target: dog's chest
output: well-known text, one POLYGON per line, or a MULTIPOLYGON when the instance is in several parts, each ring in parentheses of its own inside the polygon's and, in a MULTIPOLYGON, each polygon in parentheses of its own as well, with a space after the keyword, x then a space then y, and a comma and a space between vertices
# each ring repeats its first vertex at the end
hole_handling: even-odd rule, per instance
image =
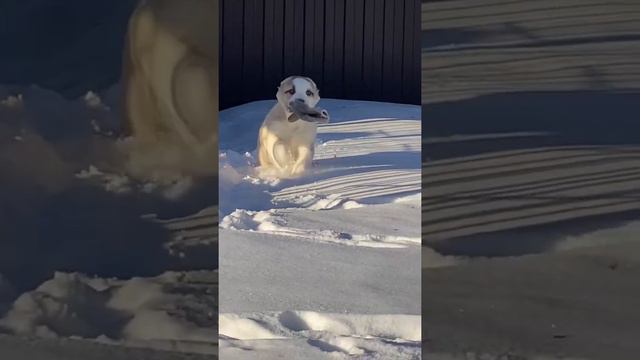
POLYGON ((271 131, 279 138, 283 140, 298 140, 304 142, 313 142, 315 138, 317 130, 317 125, 304 121, 300 120, 295 122, 283 121, 279 121, 270 125, 271 131))

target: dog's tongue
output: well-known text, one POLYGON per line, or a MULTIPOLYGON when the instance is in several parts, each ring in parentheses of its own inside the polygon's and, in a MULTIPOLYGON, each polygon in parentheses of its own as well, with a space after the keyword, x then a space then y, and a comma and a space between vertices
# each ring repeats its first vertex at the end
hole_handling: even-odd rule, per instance
POLYGON ((329 122, 329 115, 327 111, 319 107, 311 108, 304 103, 294 103, 292 107, 293 114, 287 119, 291 122, 294 122, 298 120, 302 120, 304 121, 323 124, 329 122))

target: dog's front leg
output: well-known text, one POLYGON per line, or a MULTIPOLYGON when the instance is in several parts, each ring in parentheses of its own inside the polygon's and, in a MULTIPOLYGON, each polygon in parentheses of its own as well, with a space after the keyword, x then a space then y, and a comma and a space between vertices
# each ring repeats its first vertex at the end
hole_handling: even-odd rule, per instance
POLYGON ((285 171, 291 164, 293 160, 291 154, 290 150, 284 142, 278 140, 273 144, 272 149, 273 164, 281 171, 285 171))
POLYGON ((291 171, 292 175, 302 175, 312 163, 313 151, 309 147, 305 146, 297 146, 297 157, 295 163, 294 163, 291 171))

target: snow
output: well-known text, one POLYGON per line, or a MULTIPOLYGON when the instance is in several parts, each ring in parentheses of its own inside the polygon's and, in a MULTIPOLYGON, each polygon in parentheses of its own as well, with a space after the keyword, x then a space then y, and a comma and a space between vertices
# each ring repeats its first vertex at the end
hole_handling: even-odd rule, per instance
POLYGON ((326 214, 326 218, 318 219, 318 215, 311 211, 304 212, 288 209, 283 209, 257 212, 244 210, 237 210, 222 219, 220 229, 241 230, 276 235, 284 237, 312 239, 321 242, 356 246, 401 248, 411 245, 420 244, 419 223, 411 218, 416 208, 412 204, 406 205, 374 205, 367 207, 358 206, 354 207, 350 202, 346 202, 344 207, 336 208, 335 206, 318 208, 314 205, 309 209, 313 210, 328 209, 336 209, 326 214), (393 234, 398 230, 390 230, 377 221, 375 216, 386 212, 392 214, 393 219, 406 226, 411 236, 393 234), (356 222, 345 222, 341 219, 357 218, 356 222), (402 215, 409 215, 409 221, 401 220, 402 215), (416 231, 410 232, 411 225, 415 226, 416 231), (332 230, 321 230, 328 227, 332 230), (373 219, 369 220, 357 221, 361 219, 373 219), (299 224, 294 227, 292 223, 299 224))
POLYGON ((157 347, 162 344, 181 343, 183 348, 193 344, 192 352, 213 354, 217 352, 216 344, 215 317, 209 297, 198 295, 202 291, 212 293, 217 290, 212 286, 196 285, 189 281, 217 278, 215 272, 202 272, 196 273, 180 273, 168 272, 153 278, 134 278, 127 280, 92 278, 76 273, 56 273, 54 277, 33 290, 20 295, 0 322, 0 329, 18 335, 34 335, 47 338, 68 337, 78 337, 134 346, 157 347), (180 313, 188 310, 192 321, 187 321, 180 313), (151 346, 151 342, 159 342, 157 346, 151 346))
POLYGON ((93 91, 89 91, 85 94, 84 99, 85 103, 87 106, 89 108, 101 110, 109 110, 109 107, 105 105, 99 95, 93 92, 93 91))
POLYGON ((91 357, 110 359, 146 358, 151 359, 180 358, 213 358, 217 352, 217 297, 218 289, 215 192, 215 182, 189 177, 143 179, 128 173, 118 150, 125 149, 127 140, 110 136, 123 123, 118 111, 120 92, 119 86, 100 92, 91 92, 70 101, 57 93, 34 86, 0 86, 0 184, 0 316, 0 359, 42 359, 54 351, 62 359, 91 357))
POLYGON ((0 359, 20 360, 84 360, 89 358, 93 360, 128 360, 135 359, 158 360, 193 360, 216 359, 213 355, 180 352, 175 348, 172 352, 168 346, 163 350, 155 350, 141 347, 119 346, 108 341, 93 341, 74 338, 54 338, 18 337, 14 336, 0 335, 0 359))
POLYGON ((322 99, 320 105, 330 113, 332 122, 319 127, 313 169, 299 179, 263 180, 255 174, 255 151, 258 128, 274 101, 259 101, 222 111, 220 118, 220 284, 221 288, 219 325, 221 357, 235 359, 317 358, 418 359, 421 351, 420 300, 420 191, 421 110, 419 106, 331 99, 322 99))
POLYGON ((365 355, 370 359, 401 358, 418 358, 415 349, 419 345, 421 336, 421 317, 417 315, 361 315, 331 314, 308 311, 286 311, 278 312, 239 315, 225 314, 220 315, 220 328, 222 349, 224 358, 251 358, 252 350, 264 359, 266 354, 291 356, 291 351, 312 358, 319 358, 322 353, 330 353, 335 358, 356 358, 365 355), (292 349, 285 353, 282 349, 274 349, 270 346, 282 347, 292 349))
POLYGON ((2 100, 0 100, 0 105, 8 108, 15 109, 23 106, 23 99, 22 94, 19 94, 15 96, 14 95, 10 95, 6 98, 2 100))
POLYGON ((216 247, 217 208, 196 190, 208 186, 188 177, 139 179, 104 154, 114 146, 126 145, 127 139, 112 139, 107 133, 118 128, 118 87, 68 100, 55 93, 35 87, 0 87, 0 140, 3 189, 0 208, 8 217, 0 218, 0 266, 0 331, 12 336, 0 337, 0 356, 40 358, 47 348, 61 353, 125 354, 144 349, 139 357, 164 359, 163 354, 196 353, 210 356, 218 351, 218 332, 224 358, 342 358, 417 359, 420 355, 420 107, 414 106, 324 99, 321 104, 331 113, 332 123, 320 128, 313 171, 301 179, 263 181, 253 173, 257 129, 273 101, 255 102, 221 113, 220 244, 220 286, 210 250, 216 247), (33 249, 42 244, 40 234, 47 234, 51 246, 34 254, 33 249), (216 329, 218 305, 221 309, 220 330, 216 329), (218 303, 217 286, 224 288, 218 303), (173 266, 189 270, 170 271, 173 266))

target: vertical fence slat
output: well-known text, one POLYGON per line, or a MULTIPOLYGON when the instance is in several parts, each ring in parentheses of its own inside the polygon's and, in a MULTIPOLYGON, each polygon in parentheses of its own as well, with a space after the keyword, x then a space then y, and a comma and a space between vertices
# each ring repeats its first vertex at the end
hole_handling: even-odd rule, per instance
POLYGON ((323 82, 321 90, 322 95, 335 93, 334 87, 337 82, 333 66, 335 55, 334 37, 335 33, 335 14, 336 0, 326 0, 325 3, 324 30, 324 35, 325 39, 323 49, 324 47, 323 69, 323 82))
POLYGON ((283 41, 284 76, 287 76, 295 72, 295 63, 293 46, 295 41, 294 24, 295 11, 294 7, 297 0, 285 0, 284 32, 283 41))
POLYGON ((315 40, 313 32, 314 30, 314 25, 316 17, 314 15, 314 0, 298 0, 302 3, 304 3, 304 20, 303 24, 304 44, 303 69, 299 75, 307 75, 311 76, 315 61, 313 54, 314 40, 315 40))
POLYGON ((284 51, 285 15, 285 0, 275 0, 274 19, 274 31, 276 32, 274 36, 275 39, 272 45, 275 52, 276 53, 274 61, 275 64, 273 68, 267 68, 264 70, 272 76, 270 83, 266 85, 267 89, 267 93, 275 94, 275 90, 280 80, 284 78, 285 74, 284 67, 285 55, 284 51))
POLYGON ((402 101, 402 59, 404 51, 403 45, 404 41, 404 19, 405 15, 404 10, 404 0, 394 0, 393 42, 392 70, 393 72, 391 77, 392 81, 390 85, 392 94, 391 100, 396 101, 402 101))
POLYGON ((335 94, 334 97, 344 97, 345 93, 345 87, 343 83, 344 79, 344 65, 345 43, 345 0, 336 0, 335 13, 335 21, 334 25, 335 27, 333 43, 334 41, 334 59, 331 71, 335 72, 335 81, 332 94, 335 94))
POLYGON ((353 58, 354 65, 351 71, 353 72, 354 88, 350 94, 355 97, 360 98, 364 98, 364 94, 363 71, 362 73, 363 63, 364 21, 364 16, 365 0, 354 0, 353 28, 354 28, 353 32, 354 60, 353 58))
POLYGON ((390 87, 393 81, 393 74, 394 40, 393 36, 394 26, 394 11, 395 9, 393 0, 386 0, 384 6, 384 15, 383 48, 383 89, 382 97, 392 99, 394 96, 390 87))
POLYGON ((363 22, 363 33, 362 37, 363 53, 362 55, 363 59, 361 72, 363 89, 361 95, 366 99, 374 99, 374 88, 378 82, 375 81, 374 55, 375 31, 376 26, 375 19, 375 1, 370 0, 368 1, 364 1, 363 22))
POLYGON ((279 53, 277 46, 277 33, 275 19, 276 0, 264 0, 264 21, 263 42, 264 46, 263 51, 263 66, 261 70, 263 74, 263 81, 259 84, 260 90, 261 88, 260 94, 265 94, 268 90, 267 84, 274 81, 274 76, 273 71, 268 71, 278 67, 278 57, 281 56, 281 50, 279 53))
POLYGON ((292 56, 294 64, 293 71, 289 75, 300 75, 304 74, 304 47, 305 43, 304 30, 304 14, 305 4, 304 0, 296 0, 294 3, 294 16, 293 20, 294 26, 293 30, 294 34, 292 43, 290 49, 292 49, 291 53, 287 52, 287 56, 292 56))
POLYGON ((344 28, 344 82, 345 94, 354 94, 357 90, 357 85, 356 83, 358 80, 355 74, 358 67, 356 63, 356 44, 355 19, 356 15, 355 0, 347 0, 346 2, 344 20, 345 27, 344 28))
POLYGON ((373 50, 374 55, 372 59, 373 67, 373 74, 369 75, 375 80, 375 85, 373 89, 373 98, 377 100, 384 100, 384 95, 382 91, 383 87, 383 71, 384 47, 385 45, 383 40, 384 34, 385 0, 374 0, 375 4, 374 13, 375 20, 374 37, 375 38, 373 50))
POLYGON ((414 30, 413 45, 413 57, 412 55, 413 63, 412 74, 407 76, 411 78, 411 80, 407 85, 414 89, 407 98, 407 102, 415 104, 421 104, 421 79, 422 73, 421 56, 421 2, 418 0, 414 0, 413 23, 414 30))
POLYGON ((312 70, 309 75, 316 81, 318 86, 322 86, 324 82, 323 61, 324 63, 324 20, 325 16, 324 12, 325 4, 325 0, 314 0, 314 15, 316 19, 314 23, 313 35, 314 39, 313 55, 314 61, 314 65, 312 70))
POLYGON ((225 0, 223 6, 224 12, 222 20, 223 36, 223 47, 220 52, 222 58, 220 75, 220 103, 221 107, 228 105, 235 105, 243 101, 242 90, 243 83, 242 78, 243 48, 242 42, 244 37, 243 34, 243 15, 244 0, 225 0))
POLYGON ((260 84, 262 83, 263 71, 263 21, 264 15, 263 8, 264 0, 245 0, 244 13, 244 20, 245 26, 244 30, 243 53, 243 80, 244 84, 252 84, 252 86, 243 86, 243 93, 246 98, 250 100, 255 100, 261 97, 261 89, 260 84))
POLYGON ((414 59, 417 55, 413 53, 414 37, 417 35, 414 30, 413 16, 418 16, 413 12, 418 10, 415 7, 416 0, 405 0, 405 8, 404 15, 405 13, 404 26, 404 38, 402 72, 402 82, 408 86, 402 86, 402 99, 411 97, 411 91, 414 91, 413 86, 409 86, 410 82, 416 80, 411 78, 412 72, 413 74, 414 59))

